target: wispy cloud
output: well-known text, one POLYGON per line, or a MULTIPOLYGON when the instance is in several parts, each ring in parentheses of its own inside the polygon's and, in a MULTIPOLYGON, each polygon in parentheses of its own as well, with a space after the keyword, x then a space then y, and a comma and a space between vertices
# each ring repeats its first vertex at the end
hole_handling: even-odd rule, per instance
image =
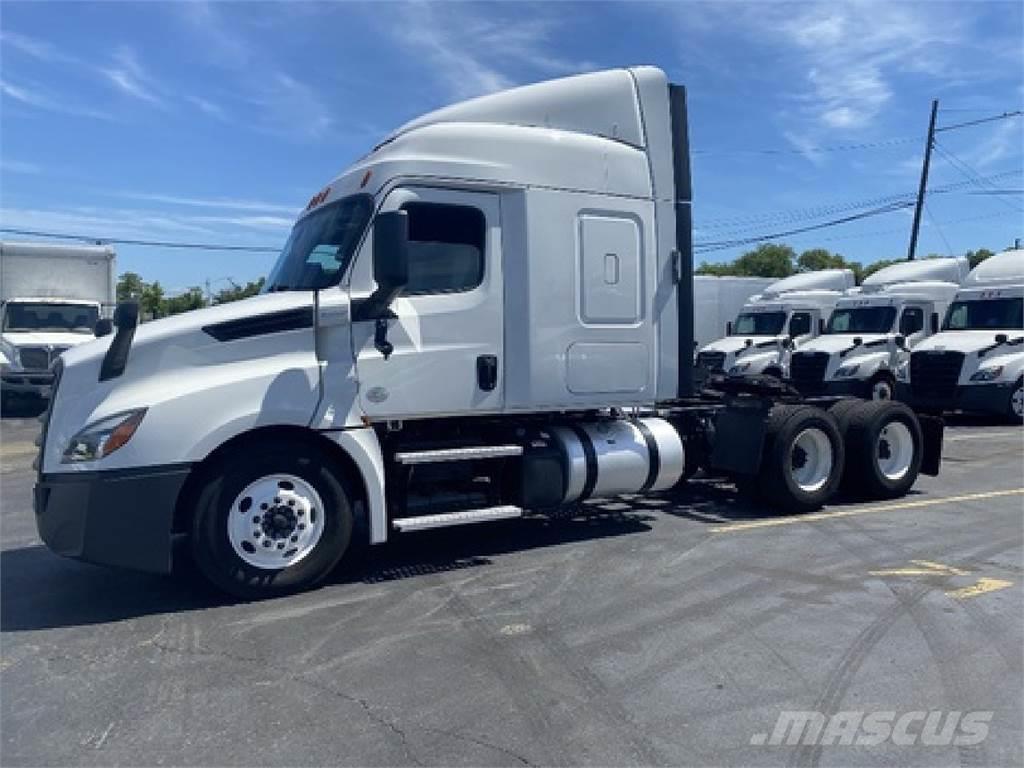
POLYGON ((0 79, 0 94, 21 104, 42 110, 65 114, 107 120, 112 119, 110 114, 72 103, 49 92, 40 86, 33 84, 20 83, 16 84, 7 80, 0 79))
POLYGON ((180 196, 131 191, 119 191, 112 194, 125 199, 140 201, 161 203, 171 205, 219 210, 251 211, 269 213, 279 213, 296 217, 302 206, 292 206, 262 201, 227 198, 211 198, 180 196))
POLYGON ((540 17, 540 7, 534 8, 535 16, 524 21, 518 7, 514 16, 499 6, 490 6, 486 16, 461 3, 436 3, 414 2, 403 6, 405 22, 390 29, 402 45, 415 51, 417 58, 428 63, 433 77, 440 81, 453 98, 461 99, 501 90, 517 83, 523 75, 563 75, 595 68, 592 62, 567 60, 553 53, 550 38, 558 22, 553 16, 540 17))
POLYGON ((0 172, 5 173, 12 173, 34 175, 42 172, 42 168, 36 164, 32 163, 5 158, 0 157, 0 172))
POLYGON ((226 111, 218 104, 198 96, 192 95, 187 95, 186 99, 204 113, 219 120, 226 121, 228 118, 226 111))
POLYGON ((77 59, 60 50, 50 42, 10 31, 0 31, 0 47, 17 51, 40 61, 51 63, 76 63, 77 59))
POLYGON ((167 108, 164 99, 157 95, 158 86, 153 78, 143 67, 139 61, 135 52, 127 46, 122 46, 115 52, 113 65, 99 69, 118 90, 127 95, 161 108, 167 108))

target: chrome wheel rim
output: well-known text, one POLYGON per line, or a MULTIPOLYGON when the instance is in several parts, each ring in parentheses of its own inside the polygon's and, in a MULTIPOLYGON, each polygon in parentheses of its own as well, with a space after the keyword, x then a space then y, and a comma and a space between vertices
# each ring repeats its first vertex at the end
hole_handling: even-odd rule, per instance
POLYGON ((286 474, 271 474, 251 483, 237 495, 232 504, 227 521, 228 538, 236 555, 249 565, 266 570, 281 570, 302 561, 315 547, 323 534, 325 511, 320 496, 309 482, 297 476, 286 474))
POLYGON ((793 442, 790 459, 790 474, 796 486, 802 491, 812 493, 821 489, 827 482, 832 472, 834 460, 832 444, 824 430, 812 427, 800 432, 793 442))
POLYGON ((885 425, 879 434, 876 446, 876 459, 879 469, 884 476, 890 480, 895 481, 902 479, 908 472, 912 463, 914 452, 913 437, 908 427, 901 422, 893 421, 885 425))
POLYGON ((1011 396, 1011 405, 1014 415, 1020 418, 1024 417, 1024 386, 1018 386, 1013 392, 1011 396))

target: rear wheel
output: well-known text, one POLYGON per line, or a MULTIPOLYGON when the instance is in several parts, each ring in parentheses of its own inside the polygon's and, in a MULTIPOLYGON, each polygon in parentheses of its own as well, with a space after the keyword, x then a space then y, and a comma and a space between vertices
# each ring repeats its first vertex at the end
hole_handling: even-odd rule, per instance
POLYGON ((859 405, 864 401, 854 398, 844 398, 834 403, 828 410, 831 415, 835 418, 840 431, 841 435, 845 436, 849 423, 849 416, 853 409, 859 405))
POLYGON ((922 460, 923 440, 920 425, 910 408, 898 402, 862 402, 848 414, 849 424, 845 438, 847 462, 844 484, 847 491, 872 498, 893 498, 904 495, 913 485, 917 478, 922 460))
POLYGON ((200 492, 192 529, 192 553, 203 574, 220 589, 243 599, 265 598, 309 588, 327 576, 349 548, 354 524, 351 505, 343 484, 342 474, 313 447, 294 440, 267 441, 250 446, 213 468, 200 492))
POLYGON ((834 494, 842 475, 844 460, 844 445, 835 419, 823 410, 807 405, 782 405, 774 407, 767 427, 764 453, 757 484, 762 497, 773 506, 785 511, 806 512, 820 508, 834 494))

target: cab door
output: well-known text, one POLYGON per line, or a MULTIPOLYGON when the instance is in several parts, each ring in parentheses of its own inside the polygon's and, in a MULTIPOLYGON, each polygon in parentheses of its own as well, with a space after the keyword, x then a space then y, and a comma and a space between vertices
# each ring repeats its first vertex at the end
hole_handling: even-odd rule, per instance
MULTIPOLYGON (((352 323, 360 406, 366 415, 376 420, 499 412, 503 405, 504 387, 503 354, 503 285, 501 263, 500 203, 498 194, 423 187, 398 187, 389 193, 380 210, 403 210, 408 214, 409 244, 409 283, 390 307, 395 317, 387 322, 387 341, 394 349, 386 359, 375 342, 376 321, 364 321, 352 323)), ((370 259, 372 243, 361 251, 360 260, 370 259)), ((359 298, 355 280, 352 287, 353 302, 359 298)), ((368 295, 375 288, 371 279, 363 295, 368 295)))

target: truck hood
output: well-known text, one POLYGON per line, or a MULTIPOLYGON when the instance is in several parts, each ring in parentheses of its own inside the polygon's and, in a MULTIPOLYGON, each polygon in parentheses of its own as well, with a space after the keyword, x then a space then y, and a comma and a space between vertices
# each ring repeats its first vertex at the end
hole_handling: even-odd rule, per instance
MULTIPOLYGON (((936 334, 923 341, 915 347, 913 351, 955 351, 969 353, 992 346, 995 342, 995 336, 1000 333, 1004 334, 1011 340, 1024 335, 1024 330, 1023 330, 947 331, 936 334)), ((995 354, 1002 350, 998 349, 986 354, 986 358, 994 358, 995 354)), ((1009 349, 1020 349, 1020 345, 1009 349)))
POLYGON ((11 331, 2 333, 2 341, 15 347, 41 346, 46 347, 64 347, 77 346, 94 339, 91 334, 83 333, 53 332, 27 332, 11 331))
POLYGON ((846 354, 846 359, 851 359, 856 356, 867 353, 875 353, 885 348, 880 346, 863 348, 868 343, 886 339, 886 334, 829 334, 819 336, 802 345, 798 351, 811 353, 818 352, 824 352, 830 355, 837 354, 854 346, 854 337, 862 340, 861 348, 855 348, 846 354))
MULTIPOLYGON (((777 337, 767 336, 738 336, 726 337, 715 341, 703 347, 700 351, 704 351, 723 352, 727 354, 734 354, 739 352, 746 348, 746 343, 748 339, 755 345, 763 343, 776 341, 777 337)), ((750 354, 754 354, 756 350, 751 350, 750 354)))

